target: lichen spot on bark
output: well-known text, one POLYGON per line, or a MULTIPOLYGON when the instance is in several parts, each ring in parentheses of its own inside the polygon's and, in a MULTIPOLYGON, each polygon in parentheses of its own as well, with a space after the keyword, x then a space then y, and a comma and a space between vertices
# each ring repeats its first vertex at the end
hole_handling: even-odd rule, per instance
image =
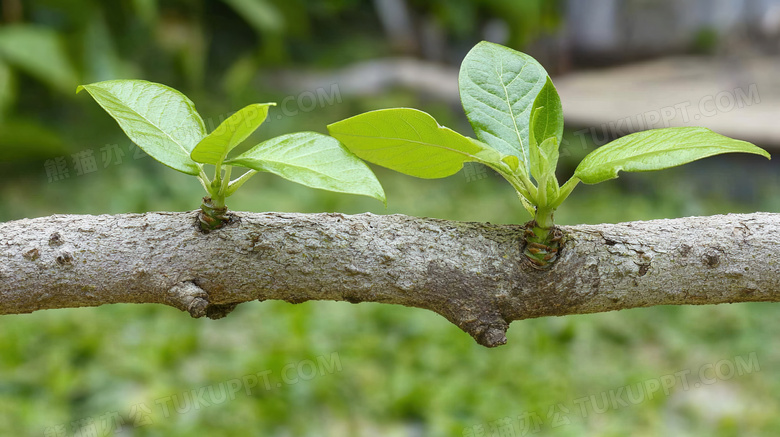
POLYGON ((50 235, 48 242, 49 246, 59 246, 63 244, 64 244, 64 240, 61 235, 57 232, 55 232, 50 235))
POLYGON ((56 257, 56 261, 59 265, 63 266, 71 264, 73 260, 73 256, 69 253, 67 252, 63 252, 62 254, 56 257))
POLYGON ((23 256, 26 259, 30 261, 34 261, 38 259, 40 257, 40 253, 38 249, 34 248, 24 253, 23 256))
POLYGON ((703 263, 710 268, 716 268, 720 263, 720 254, 715 250, 710 250, 706 251, 702 258, 703 263))

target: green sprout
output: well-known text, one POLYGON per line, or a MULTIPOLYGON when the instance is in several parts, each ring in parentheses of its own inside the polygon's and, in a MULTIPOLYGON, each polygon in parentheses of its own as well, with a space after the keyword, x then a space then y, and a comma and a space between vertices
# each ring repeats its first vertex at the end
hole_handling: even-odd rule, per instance
POLYGON ((721 153, 742 152, 770 157, 767 152, 748 142, 728 138, 701 127, 683 127, 649 130, 625 136, 594 150, 582 160, 569 180, 560 186, 555 174, 563 131, 563 114, 560 98, 545 69, 529 55, 490 42, 480 42, 468 53, 460 67, 459 86, 462 105, 478 139, 467 137, 440 125, 427 113, 412 108, 399 108, 371 111, 328 125, 329 132, 360 158, 405 174, 422 178, 441 178, 457 173, 465 162, 477 162, 488 166, 505 178, 515 189, 523 206, 534 218, 526 225, 524 254, 536 267, 547 268, 557 259, 562 233, 554 227, 553 215, 579 182, 594 184, 618 177, 618 171, 638 172, 665 169, 721 153))
POLYGON ((228 156, 231 151, 245 140, 264 122, 273 103, 251 104, 224 120, 213 132, 207 134, 205 124, 190 100, 180 92, 164 85, 140 80, 113 80, 79 86, 77 92, 84 89, 114 118, 129 138, 154 159, 177 171, 196 176, 208 194, 203 200, 199 217, 201 229, 206 232, 220 228, 231 221, 224 201, 257 172, 269 172, 305 186, 337 192, 369 196, 385 202, 384 191, 370 168, 332 137, 314 132, 301 132, 283 135, 261 142, 235 157, 228 156), (249 169, 235 179, 230 180, 233 167, 243 167, 249 169), (215 168, 210 179, 204 167, 207 163, 215 168))

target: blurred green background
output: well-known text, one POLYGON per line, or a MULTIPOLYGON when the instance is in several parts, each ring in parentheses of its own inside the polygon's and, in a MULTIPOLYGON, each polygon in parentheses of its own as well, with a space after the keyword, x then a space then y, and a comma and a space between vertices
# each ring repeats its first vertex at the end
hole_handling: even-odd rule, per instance
MULTIPOLYGON (((165 306, 118 305, 0 317, 0 436, 34 436, 344 435, 435 436, 606 435, 777 435, 780 431, 780 331, 775 304, 667 307, 514 322, 506 346, 487 350, 439 316, 423 310, 374 304, 265 302, 244 304, 220 321, 197 320, 165 306), (673 388, 626 403, 621 387, 645 387, 677 372, 680 376, 673 388), (220 398, 231 381, 242 384, 228 399, 220 398), (728 373, 743 360, 752 363, 747 372, 728 373), (267 375, 269 383, 250 387, 257 374, 267 375)), ((363 111, 395 106, 419 107, 459 132, 472 133, 457 103, 396 84, 365 93, 351 92, 357 83, 337 82, 313 89, 295 74, 320 76, 363 62, 403 57, 455 69, 470 46, 487 37, 550 62, 550 72, 573 70, 598 62, 613 63, 621 56, 563 58, 554 41, 567 27, 567 2, 482 0, 438 1, 181 0, 63 1, 2 0, 0 36, 0 191, 2 221, 60 213, 93 214, 196 209, 203 190, 194 178, 171 171, 136 150, 117 126, 88 95, 75 95, 76 84, 116 78, 140 78, 168 84, 190 95, 211 129, 234 110, 252 102, 286 101, 253 138, 259 139, 302 129, 325 132, 325 125, 363 111)), ((601 186, 580 186, 555 217, 560 224, 593 223, 780 209, 779 170, 772 163, 733 154, 654 174, 625 175, 601 186)), ((388 196, 388 208, 370 199, 311 190, 270 175, 257 175, 228 202, 233 210, 405 214, 458 220, 515 223, 529 220, 507 183, 483 167, 469 165, 461 173, 443 180, 419 180, 375 168, 388 196)), ((558 179, 565 180, 594 144, 568 130, 558 179)), ((701 32, 680 50, 702 51, 701 32)), ((711 51, 714 35, 709 32, 705 51, 711 51)))

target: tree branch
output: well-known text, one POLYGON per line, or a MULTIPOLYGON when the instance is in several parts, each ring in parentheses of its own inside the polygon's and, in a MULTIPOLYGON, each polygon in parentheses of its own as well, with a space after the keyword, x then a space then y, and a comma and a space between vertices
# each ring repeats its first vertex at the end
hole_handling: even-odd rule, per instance
POLYGON ((558 261, 550 270, 536 270, 522 255, 523 226, 459 222, 405 216, 263 213, 239 213, 229 226, 205 235, 199 230, 196 211, 181 213, 155 213, 91 216, 61 215, 8 222, 0 230, 0 314, 26 313, 43 309, 94 306, 112 303, 162 303, 188 312, 194 317, 222 318, 240 303, 255 300, 279 299, 295 303, 313 300, 392 303, 433 310, 446 318, 489 348, 506 342, 505 332, 510 321, 544 316, 590 313, 648 306, 780 300, 780 214, 761 213, 612 224, 563 227, 564 243, 558 261))

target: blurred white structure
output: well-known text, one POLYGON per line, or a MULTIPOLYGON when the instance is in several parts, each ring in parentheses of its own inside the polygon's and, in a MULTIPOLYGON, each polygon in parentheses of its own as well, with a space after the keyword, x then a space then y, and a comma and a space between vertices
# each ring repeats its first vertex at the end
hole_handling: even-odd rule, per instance
POLYGON ((719 48, 733 44, 736 38, 739 47, 726 47, 726 51, 737 49, 747 42, 776 41, 780 33, 780 0, 568 0, 565 23, 566 39, 573 54, 580 55, 590 54, 621 58, 628 54, 652 54, 689 48, 692 44, 705 43, 704 38, 715 37, 719 48))

